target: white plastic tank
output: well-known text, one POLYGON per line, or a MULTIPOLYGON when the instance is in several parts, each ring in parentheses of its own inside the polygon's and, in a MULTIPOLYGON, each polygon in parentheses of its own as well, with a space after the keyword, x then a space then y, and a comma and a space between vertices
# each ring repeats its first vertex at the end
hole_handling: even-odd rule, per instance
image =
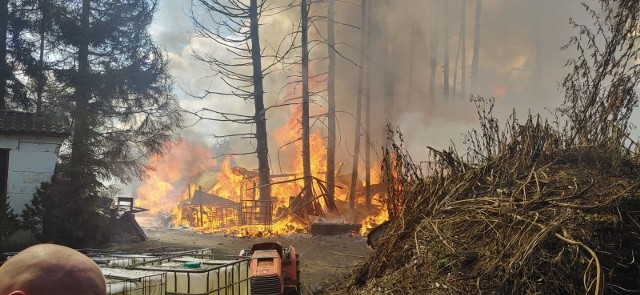
POLYGON ((131 270, 116 268, 101 268, 106 281, 107 294, 114 295, 166 295, 166 273, 154 271, 131 270))
POLYGON ((219 293, 222 294, 248 294, 249 292, 248 285, 249 287, 249 260, 245 259, 239 260, 224 260, 206 259, 184 256, 185 257, 172 258, 171 261, 183 263, 188 262, 199 262, 203 265, 211 267, 218 268, 219 277, 215 277, 214 279, 219 280, 218 288, 225 287, 226 293, 219 293))
POLYGON ((189 294, 242 295, 249 294, 249 290, 248 271, 249 263, 247 259, 239 260, 219 260, 205 259, 186 256, 164 259, 160 265, 144 265, 135 266, 135 269, 161 271, 167 273, 167 281, 166 286, 167 294, 189 294), (200 266, 191 268, 185 266, 185 262, 199 262, 200 266))

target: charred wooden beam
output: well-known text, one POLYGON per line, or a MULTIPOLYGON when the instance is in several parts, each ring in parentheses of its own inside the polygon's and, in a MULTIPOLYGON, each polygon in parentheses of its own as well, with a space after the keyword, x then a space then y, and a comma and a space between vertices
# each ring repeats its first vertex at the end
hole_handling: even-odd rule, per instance
POLYGON ((313 235, 341 235, 346 234, 359 233, 361 228, 361 224, 337 223, 311 223, 310 233, 313 235))

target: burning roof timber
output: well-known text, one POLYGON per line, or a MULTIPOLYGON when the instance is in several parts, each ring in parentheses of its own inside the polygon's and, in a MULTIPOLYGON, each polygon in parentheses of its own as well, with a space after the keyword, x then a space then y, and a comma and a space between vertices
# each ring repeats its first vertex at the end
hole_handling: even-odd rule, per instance
POLYGON ((193 197, 182 201, 181 204, 184 205, 196 205, 219 206, 230 206, 239 205, 239 203, 234 202, 228 199, 215 195, 207 193, 201 190, 196 190, 193 197))

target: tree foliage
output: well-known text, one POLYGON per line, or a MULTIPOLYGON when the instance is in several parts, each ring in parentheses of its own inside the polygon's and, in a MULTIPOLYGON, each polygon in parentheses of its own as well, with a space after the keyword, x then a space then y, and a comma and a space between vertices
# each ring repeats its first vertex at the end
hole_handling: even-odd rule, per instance
POLYGON ((27 110, 36 96, 37 106, 48 116, 65 116, 72 125, 72 136, 62 150, 62 164, 52 184, 41 187, 23 213, 26 227, 43 240, 79 246, 89 241, 96 242, 105 241, 106 218, 96 212, 96 195, 104 180, 113 178, 126 181, 140 177, 144 167, 142 160, 152 154, 162 151, 165 141, 171 138, 181 122, 181 116, 174 97, 167 59, 151 38, 149 31, 158 0, 125 0, 119 1, 97 0, 13 0, 0 2, 0 28, 6 40, 0 63, 0 95, 12 99, 3 105, 27 110))
POLYGON ((28 108, 32 106, 32 102, 30 96, 29 86, 21 76, 34 77, 37 73, 37 61, 31 53, 34 51, 35 46, 30 37, 36 24, 34 19, 35 0, 2 0, 0 3, 0 41, 3 45, 0 49, 0 109, 15 109, 28 108))
POLYGON ((96 209, 99 198, 92 194, 85 194, 79 197, 81 204, 74 203, 69 200, 68 195, 77 191, 80 184, 67 179, 58 178, 53 183, 43 183, 34 195, 33 199, 22 212, 23 222, 23 228, 30 231, 35 238, 44 242, 52 242, 77 247, 97 246, 110 241, 111 233, 111 224, 108 216, 99 213, 96 209))
MULTIPOLYGON (((80 36, 89 37, 89 58, 88 73, 80 73, 75 64, 56 70, 56 77, 64 84, 76 90, 74 94, 78 95, 78 86, 82 83, 88 83, 88 104, 86 109, 80 110, 76 102, 76 117, 78 112, 86 112, 89 119, 87 123, 88 134, 83 145, 90 147, 90 162, 95 168, 94 173, 101 176, 113 175, 126 179, 140 171, 139 158, 160 151, 164 141, 170 138, 171 134, 180 118, 171 91, 171 82, 166 59, 152 41, 148 31, 156 5, 155 1, 132 0, 128 1, 99 1, 91 2, 89 24, 89 28, 81 28, 82 24, 78 21, 84 5, 67 3, 61 18, 57 20, 60 27, 60 38, 65 47, 76 51, 69 57, 76 57, 79 53, 80 36), (87 30, 85 34, 77 34, 83 30, 87 30)), ((84 98, 73 97, 75 101, 84 98)))
POLYGON ((5 240, 13 235, 20 227, 21 223, 18 215, 14 211, 11 207, 7 198, 3 198, 6 201, 0 202, 0 242, 5 240))

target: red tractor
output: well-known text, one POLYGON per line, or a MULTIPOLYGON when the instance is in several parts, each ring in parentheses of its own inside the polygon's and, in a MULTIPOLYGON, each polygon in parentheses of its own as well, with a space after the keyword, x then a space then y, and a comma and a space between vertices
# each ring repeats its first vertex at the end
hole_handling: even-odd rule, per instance
POLYGON ((283 248, 279 243, 271 242, 266 242, 253 245, 250 251, 243 254, 250 256, 250 291, 251 295, 278 295, 282 294, 297 295, 301 293, 299 275, 300 273, 298 255, 295 248, 291 246, 283 248))

